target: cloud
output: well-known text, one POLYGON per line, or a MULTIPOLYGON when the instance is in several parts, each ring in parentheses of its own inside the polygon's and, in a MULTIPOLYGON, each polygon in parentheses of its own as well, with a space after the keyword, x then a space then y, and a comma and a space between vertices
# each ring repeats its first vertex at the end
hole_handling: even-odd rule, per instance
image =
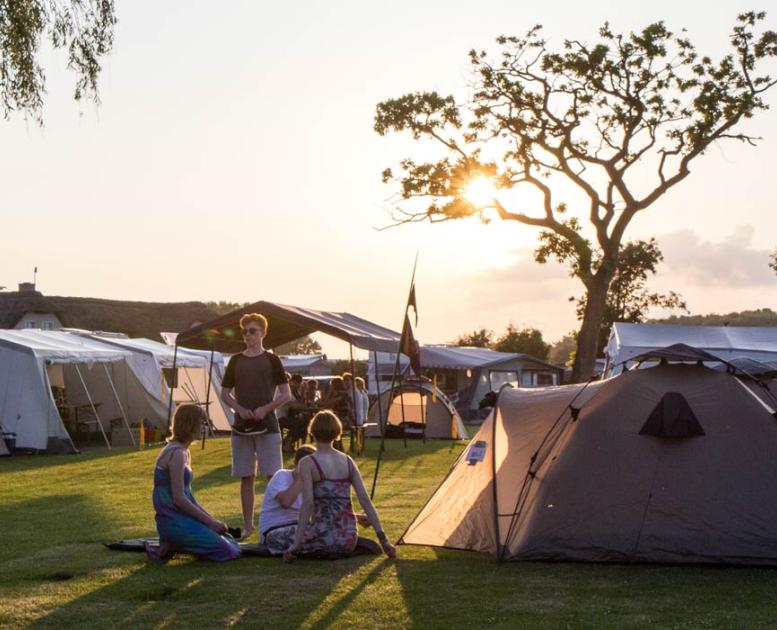
POLYGON ((506 266, 476 274, 470 280, 470 296, 485 307, 493 306, 498 307, 504 306, 506 301, 513 300, 519 303, 566 300, 570 296, 582 293, 582 285, 576 280, 570 277, 567 268, 555 263, 540 264, 534 261, 532 256, 520 249, 514 262, 506 266))
POLYGON ((723 288, 735 288, 768 286, 773 288, 777 279, 774 273, 768 266, 770 254, 768 250, 757 249, 752 245, 756 229, 750 225, 737 226, 732 234, 719 242, 706 241, 693 230, 683 230, 663 235, 657 238, 660 248, 664 255, 664 263, 658 273, 667 280, 670 275, 673 282, 681 292, 684 285, 723 288))

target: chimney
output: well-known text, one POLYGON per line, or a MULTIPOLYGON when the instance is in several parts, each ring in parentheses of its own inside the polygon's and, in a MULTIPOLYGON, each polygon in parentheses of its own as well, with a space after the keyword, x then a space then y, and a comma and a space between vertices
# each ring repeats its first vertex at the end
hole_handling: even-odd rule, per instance
POLYGON ((34 293, 36 289, 35 283, 27 282, 23 282, 18 284, 18 293, 34 293))

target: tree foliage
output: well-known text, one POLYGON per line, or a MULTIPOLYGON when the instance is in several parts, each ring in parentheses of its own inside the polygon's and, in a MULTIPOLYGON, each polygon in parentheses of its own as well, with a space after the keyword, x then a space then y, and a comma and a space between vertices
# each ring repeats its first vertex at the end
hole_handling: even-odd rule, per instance
POLYGON ((732 140, 754 145, 757 138, 736 129, 741 122, 767 107, 762 95, 777 82, 759 69, 763 62, 777 55, 777 32, 760 28, 766 14, 751 12, 738 16, 730 37, 732 52, 717 61, 699 54, 684 33, 674 34, 660 21, 637 32, 620 35, 606 23, 599 31, 599 41, 590 44, 573 38, 565 41, 560 51, 550 50, 538 25, 522 37, 498 37, 499 54, 492 58, 487 52, 470 51, 476 88, 465 104, 459 105, 454 97, 431 92, 415 93, 378 103, 374 128, 380 135, 407 131, 415 140, 434 141, 442 150, 442 158, 427 163, 404 158, 397 169, 384 169, 383 180, 398 186, 397 222, 440 221, 474 216, 484 218, 486 209, 495 211, 499 217, 535 227, 554 235, 554 247, 571 261, 574 274, 583 283, 586 294, 573 377, 585 380, 592 373, 608 290, 618 270, 620 252, 629 223, 689 175, 692 162, 714 142, 732 140), (491 176, 501 188, 530 188, 542 199, 536 207, 514 207, 497 195, 487 204, 476 204, 466 198, 467 187, 474 177, 491 176), (555 182, 561 179, 573 184, 579 195, 569 200, 555 182), (592 239, 583 234, 583 219, 592 239))
POLYGON ((483 328, 461 335, 454 340, 453 345, 460 346, 487 348, 501 352, 512 353, 526 353, 543 360, 547 359, 551 346, 543 340, 542 332, 533 328, 518 329, 514 324, 510 323, 503 334, 496 339, 493 331, 483 328))
POLYGON ((319 343, 308 335, 307 335, 299 339, 281 345, 274 348, 274 352, 279 355, 306 355, 321 354, 322 349, 319 343))
POLYGON ((465 347, 471 347, 490 348, 493 343, 494 332, 490 330, 483 328, 481 329, 472 331, 471 333, 462 334, 453 341, 453 345, 465 347))
POLYGON ((730 326, 777 327, 777 312, 767 308, 752 310, 722 314, 716 314, 672 316, 667 318, 649 320, 650 323, 687 325, 730 326))
POLYGON ((560 340, 552 344, 548 356, 548 361, 555 364, 571 367, 576 345, 576 337, 575 333, 571 333, 561 338, 560 340))
POLYGON ((542 360, 546 360, 548 356, 551 346, 543 340, 542 332, 537 329, 529 328, 518 330, 511 322, 502 336, 498 338, 493 345, 493 349, 501 352, 516 353, 523 353, 531 355, 542 360))
POLYGON ((777 273, 777 250, 775 250, 772 254, 770 258, 769 267, 777 273))
POLYGON ((45 40, 53 48, 67 50, 67 67, 77 75, 73 98, 80 100, 86 96, 98 102, 98 79, 101 69, 101 58, 111 51, 116 20, 113 0, 0 0, 0 100, 6 120, 14 112, 20 112, 42 124, 42 110, 46 76, 39 59, 41 43, 45 40))

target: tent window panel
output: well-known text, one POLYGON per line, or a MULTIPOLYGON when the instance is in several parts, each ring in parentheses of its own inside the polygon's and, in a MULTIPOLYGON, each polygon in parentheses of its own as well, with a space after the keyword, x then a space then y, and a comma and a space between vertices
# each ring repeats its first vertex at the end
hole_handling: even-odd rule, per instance
POLYGON ((513 387, 518 387, 519 382, 518 379, 518 371, 491 371, 490 376, 491 390, 498 391, 505 385, 509 385, 513 387))
POLYGON ((532 370, 522 370, 520 376, 520 383, 521 387, 534 387, 536 384, 536 372, 532 370))
POLYGON ((552 385, 556 384, 554 381, 554 377, 553 373, 549 372, 540 372, 537 376, 537 384, 541 386, 552 385))

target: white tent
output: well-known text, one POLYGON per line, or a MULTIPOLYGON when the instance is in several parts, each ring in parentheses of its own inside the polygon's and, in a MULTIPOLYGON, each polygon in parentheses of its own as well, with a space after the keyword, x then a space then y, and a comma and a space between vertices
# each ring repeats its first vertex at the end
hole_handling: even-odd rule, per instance
POLYGON ((133 358, 132 352, 83 337, 56 331, 22 330, 0 330, 0 430, 15 437, 16 448, 38 452, 74 452, 75 446, 58 409, 72 411, 71 428, 78 428, 80 411, 81 423, 101 434, 106 443, 110 445, 110 434, 113 428, 135 424, 144 418, 165 429, 166 409, 159 399, 148 392, 130 365, 133 358), (52 387, 61 394, 61 400, 55 401, 52 387))
POLYGON ((118 338, 114 336, 103 337, 101 333, 91 333, 89 337, 103 343, 131 351, 134 355, 131 361, 134 369, 148 391, 160 399, 164 404, 168 404, 169 388, 163 370, 171 370, 175 361, 177 374, 169 380, 174 384, 172 395, 175 404, 188 403, 204 404, 208 401, 208 413, 215 429, 221 431, 229 431, 233 421, 232 412, 221 400, 221 382, 224 370, 224 362, 221 354, 214 351, 211 365, 211 352, 196 350, 178 347, 176 357, 174 348, 162 343, 143 338, 118 338), (208 366, 211 366, 210 392, 208 393, 208 366), (150 363, 146 357, 150 357, 154 360, 150 363))
POLYGON ((722 359, 729 360, 745 357, 759 362, 768 363, 777 361, 777 328, 757 327, 697 326, 654 324, 641 324, 616 322, 613 326, 605 351, 606 361, 605 375, 618 374, 621 370, 620 364, 639 354, 680 343, 708 352, 722 359))

